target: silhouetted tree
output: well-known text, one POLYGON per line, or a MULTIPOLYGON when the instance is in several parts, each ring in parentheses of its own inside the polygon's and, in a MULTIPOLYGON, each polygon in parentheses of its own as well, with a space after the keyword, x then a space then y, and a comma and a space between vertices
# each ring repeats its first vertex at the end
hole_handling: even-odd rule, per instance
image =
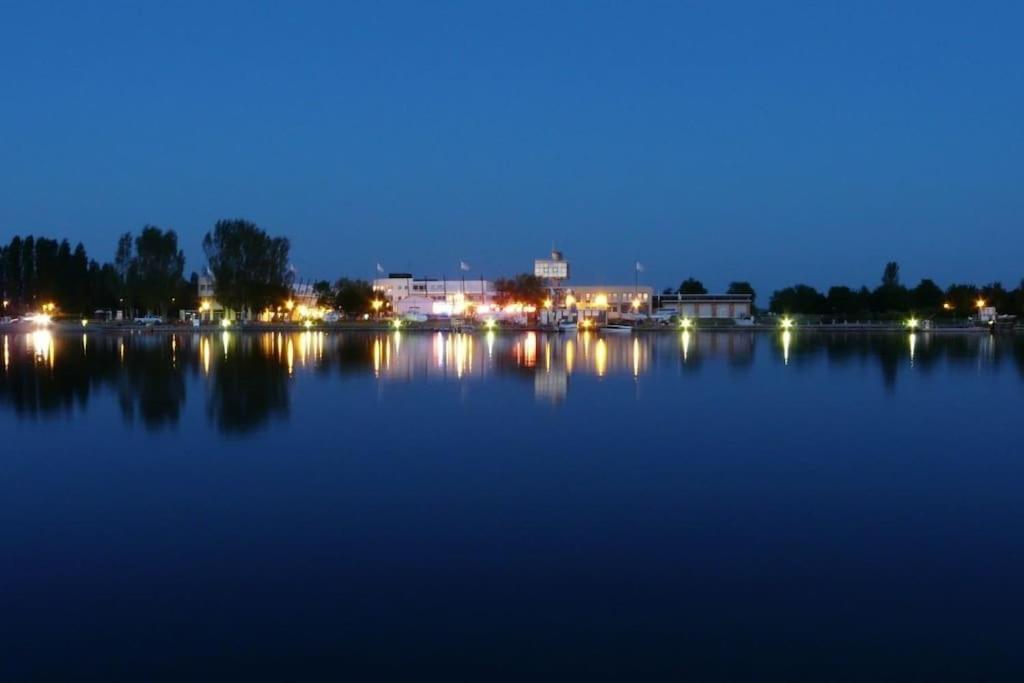
POLYGON ((339 308, 348 315, 360 315, 373 312, 371 302, 377 297, 370 282, 359 279, 351 279, 342 277, 336 282, 334 288, 334 298, 333 305, 339 308))
POLYGON ((214 277, 217 299, 229 308, 246 313, 280 303, 289 293, 293 275, 288 267, 290 244, 286 238, 272 237, 253 223, 245 220, 219 220, 211 232, 207 233, 203 241, 203 248, 208 260, 210 270, 214 277))
POLYGON ((798 285, 775 291, 772 296, 769 304, 771 312, 780 313, 807 314, 819 314, 825 312, 826 298, 813 287, 802 284, 798 285))
POLYGON ((910 295, 912 307, 917 311, 934 313, 941 309, 944 298, 944 294, 941 288, 930 279, 922 279, 918 285, 911 291, 910 295))
POLYGON ((497 302, 502 305, 512 302, 520 302, 540 306, 548 295, 548 291, 542 278, 529 274, 519 274, 511 278, 500 278, 496 280, 495 285, 497 302))
POLYGON ((756 300, 756 292, 750 283, 745 281, 734 281, 729 284, 727 291, 728 294, 745 294, 750 295, 752 306, 756 300))
POLYGON ((681 294, 687 294, 694 295, 707 294, 707 290, 702 282, 692 277, 689 277, 681 283, 678 292, 681 294))

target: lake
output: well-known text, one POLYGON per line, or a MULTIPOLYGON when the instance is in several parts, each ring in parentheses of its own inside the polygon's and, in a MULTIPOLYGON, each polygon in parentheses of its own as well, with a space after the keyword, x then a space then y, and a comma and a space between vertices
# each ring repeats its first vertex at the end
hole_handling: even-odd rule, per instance
POLYGON ((704 332, 635 335, 456 334, 331 332, 174 334, 35 331, 0 329, 0 623, 2 680, 386 679, 511 680, 1022 680, 1024 630, 1024 452, 1020 442, 1024 391, 1024 337, 979 335, 704 332))

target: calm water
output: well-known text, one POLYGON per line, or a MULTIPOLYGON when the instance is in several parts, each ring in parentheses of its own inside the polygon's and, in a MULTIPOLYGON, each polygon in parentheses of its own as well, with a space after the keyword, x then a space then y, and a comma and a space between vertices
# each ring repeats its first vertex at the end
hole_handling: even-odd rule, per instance
POLYGON ((0 331, 0 679, 183 680, 196 677, 361 680, 449 675, 449 680, 608 678, 646 680, 1020 680, 1024 677, 1024 450, 1020 444, 1024 395, 1024 339, 925 335, 705 334, 629 337, 513 335, 345 334, 82 335, 0 331))

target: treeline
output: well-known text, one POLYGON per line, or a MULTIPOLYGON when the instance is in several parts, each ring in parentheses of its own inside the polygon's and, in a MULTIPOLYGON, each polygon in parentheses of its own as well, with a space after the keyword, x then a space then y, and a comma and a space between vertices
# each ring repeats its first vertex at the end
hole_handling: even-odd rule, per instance
POLYGON ((916 286, 909 288, 901 284, 899 264, 892 261, 885 266, 880 285, 873 289, 864 286, 857 288, 839 285, 831 287, 824 293, 808 285, 800 284, 774 291, 769 306, 772 313, 814 315, 846 320, 861 320, 895 318, 910 314, 932 317, 967 317, 976 313, 980 301, 986 306, 994 306, 999 313, 1024 315, 1024 278, 1016 289, 1008 290, 998 281, 981 287, 971 284, 951 284, 945 290, 930 279, 922 279, 916 286))
POLYGON ((44 303, 59 302, 60 306, 79 313, 98 308, 112 307, 117 303, 118 291, 117 277, 112 264, 101 264, 88 258, 84 245, 79 242, 72 250, 69 241, 30 236, 14 236, 7 245, 0 246, 0 295, 5 303, 5 314, 39 309, 44 303))
MULTIPOLYGON (((101 262, 89 258, 81 242, 72 249, 68 241, 30 236, 13 238, 8 245, 0 246, 0 294, 5 302, 3 315, 13 315, 41 309, 44 304, 54 303, 59 313, 69 315, 90 314, 97 310, 110 311, 121 310, 130 316, 145 313, 172 315, 182 309, 193 310, 198 307, 198 274, 185 278, 185 258, 175 231, 146 224, 138 234, 125 233, 119 237, 111 262, 101 262)), ((216 279, 217 295, 221 303, 236 311, 255 311, 279 303, 289 295, 293 275, 288 265, 290 245, 287 239, 271 236, 248 220, 219 220, 202 241, 209 269, 216 279)))

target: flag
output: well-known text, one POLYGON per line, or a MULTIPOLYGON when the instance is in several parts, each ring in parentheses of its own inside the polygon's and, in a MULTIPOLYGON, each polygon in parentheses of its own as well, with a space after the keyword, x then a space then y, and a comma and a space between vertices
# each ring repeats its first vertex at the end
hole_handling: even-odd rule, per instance
POLYGON ((470 270, 470 266, 468 263, 464 261, 460 261, 460 266, 459 266, 461 271, 466 272, 470 270))
POLYGON ((384 269, 382 265, 378 262, 376 265, 376 271, 381 274, 385 273, 384 272, 384 269))
POLYGON ((635 264, 635 271, 639 273, 644 272, 644 268, 643 264, 638 261, 635 264))

